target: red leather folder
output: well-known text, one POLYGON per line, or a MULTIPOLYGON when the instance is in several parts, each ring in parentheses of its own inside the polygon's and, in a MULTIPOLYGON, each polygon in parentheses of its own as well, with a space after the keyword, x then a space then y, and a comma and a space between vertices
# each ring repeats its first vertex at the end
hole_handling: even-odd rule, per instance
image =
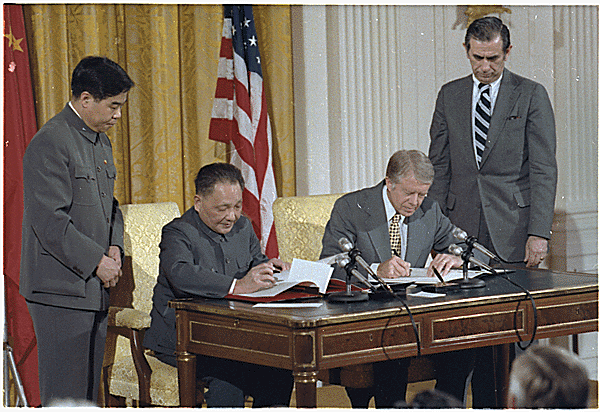
MULTIPOLYGON (((270 297, 252 297, 229 294, 225 296, 225 299, 233 300, 237 300, 249 302, 277 302, 303 300, 316 299, 323 297, 331 293, 346 291, 346 283, 343 281, 338 279, 332 278, 329 282, 327 290, 325 294, 321 294, 316 286, 306 286, 302 284, 297 285, 277 295, 270 297)), ((352 285, 352 290, 363 290, 353 285, 352 285)))

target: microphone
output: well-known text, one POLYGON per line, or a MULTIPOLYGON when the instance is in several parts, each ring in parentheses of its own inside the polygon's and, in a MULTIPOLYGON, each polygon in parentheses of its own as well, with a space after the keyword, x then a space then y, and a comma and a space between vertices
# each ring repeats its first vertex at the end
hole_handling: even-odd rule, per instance
POLYGON ((492 273, 496 275, 496 271, 488 265, 480 261, 469 254, 464 253, 462 248, 455 244, 451 244, 448 249, 454 255, 462 257, 464 261, 465 260, 483 268, 492 273))
POLYGON ((478 250, 490 258, 490 259, 499 261, 497 256, 490 251, 482 245, 477 242, 477 238, 472 236, 468 236, 466 232, 458 227, 455 227, 452 233, 455 238, 478 250))
POLYGON ((336 262, 338 266, 348 271, 354 276, 366 285, 370 290, 377 291, 374 287, 356 268, 350 265, 351 261, 349 257, 343 255, 346 254, 337 254, 336 257, 336 262))
POLYGON ((376 272, 372 270, 370 266, 362 257, 359 250, 353 247, 353 245, 345 236, 339 239, 338 243, 344 252, 347 252, 350 258, 353 259, 375 279, 389 292, 394 295, 394 293, 390 286, 378 276, 376 272))

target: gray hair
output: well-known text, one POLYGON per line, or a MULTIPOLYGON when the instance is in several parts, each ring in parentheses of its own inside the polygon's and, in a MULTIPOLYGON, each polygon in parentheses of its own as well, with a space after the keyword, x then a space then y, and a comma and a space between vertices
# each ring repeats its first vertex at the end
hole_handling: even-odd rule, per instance
POLYGON ((434 169, 428 157, 423 152, 416 150, 399 150, 392 155, 388 162, 386 171, 386 175, 392 182, 397 183, 403 178, 408 177, 412 171, 414 175, 415 179, 424 184, 432 184, 434 177, 434 169))
POLYGON ((509 395, 515 398, 515 408, 588 408, 589 386, 587 372, 581 360, 573 354, 559 347, 536 345, 530 348, 524 353, 516 358, 512 366, 509 381, 509 395))

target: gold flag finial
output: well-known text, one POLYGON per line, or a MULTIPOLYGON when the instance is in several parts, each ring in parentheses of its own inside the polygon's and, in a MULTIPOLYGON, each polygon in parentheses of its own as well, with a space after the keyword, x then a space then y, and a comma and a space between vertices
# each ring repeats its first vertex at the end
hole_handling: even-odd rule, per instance
POLYGON ((485 5, 481 6, 467 6, 467 11, 466 9, 465 14, 468 18, 467 27, 475 20, 490 14, 494 14, 511 13, 510 9, 502 6, 496 5, 485 5))

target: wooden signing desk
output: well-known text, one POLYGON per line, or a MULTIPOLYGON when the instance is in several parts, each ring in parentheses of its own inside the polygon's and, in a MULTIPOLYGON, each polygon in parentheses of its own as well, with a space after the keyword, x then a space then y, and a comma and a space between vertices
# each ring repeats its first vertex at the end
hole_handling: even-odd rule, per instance
MULTIPOLYGON (((316 407, 316 376, 319 371, 342 366, 374 362, 397 358, 417 356, 417 347, 414 330, 407 311, 398 300, 373 300, 344 304, 324 302, 321 307, 294 309, 254 308, 252 303, 215 299, 196 299, 171 301, 170 306, 176 309, 178 338, 177 348, 181 406, 195 406, 195 355, 200 354, 288 369, 293 373, 296 387, 296 406, 301 407, 316 407)), ((531 302, 523 291, 500 276, 484 276, 485 288, 463 290, 432 299, 408 295, 405 299, 418 329, 422 355, 483 346, 502 345, 532 338, 534 323, 534 312, 531 302)), ((598 275, 518 269, 505 276, 530 291, 537 309, 537 324, 536 339, 598 331, 598 275)), ((508 374, 508 358, 499 365, 503 383, 498 387, 503 397, 508 374)))

